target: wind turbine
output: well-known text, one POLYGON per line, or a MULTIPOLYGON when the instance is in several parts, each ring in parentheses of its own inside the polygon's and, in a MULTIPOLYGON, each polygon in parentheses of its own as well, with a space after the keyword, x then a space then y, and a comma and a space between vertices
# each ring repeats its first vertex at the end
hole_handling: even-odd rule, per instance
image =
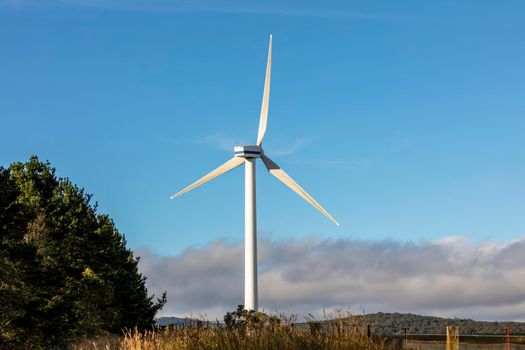
POLYGON ((270 36, 268 56, 258 135, 256 145, 234 146, 234 157, 205 176, 170 197, 173 199, 243 164, 245 165, 245 305, 246 310, 253 310, 257 311, 258 307, 257 268, 256 210, 256 188, 255 167, 257 158, 261 158, 264 164, 270 173, 286 185, 337 225, 340 224, 325 210, 299 185, 283 170, 264 153, 261 146, 265 134, 267 123, 270 89, 272 46, 272 36, 270 36))

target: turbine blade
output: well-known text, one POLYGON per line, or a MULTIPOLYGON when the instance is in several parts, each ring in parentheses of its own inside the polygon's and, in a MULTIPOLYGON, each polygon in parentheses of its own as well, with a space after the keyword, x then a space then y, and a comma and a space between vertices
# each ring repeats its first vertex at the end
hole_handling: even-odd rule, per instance
POLYGON ((272 35, 270 35, 268 56, 266 72, 264 89, 262 103, 260 118, 259 130, 258 131, 257 146, 261 146, 264 136, 266 129, 268 113, 269 102, 270 90, 271 70, 272 48, 272 35))
POLYGON ((174 199, 179 196, 217 177, 239 166, 245 162, 244 158, 240 157, 234 157, 208 174, 177 193, 170 197, 170 199, 174 199))
POLYGON ((262 159, 266 167, 270 173, 294 191, 329 219, 339 226, 339 223, 325 210, 298 184, 283 170, 274 162, 269 158, 263 154, 262 159))

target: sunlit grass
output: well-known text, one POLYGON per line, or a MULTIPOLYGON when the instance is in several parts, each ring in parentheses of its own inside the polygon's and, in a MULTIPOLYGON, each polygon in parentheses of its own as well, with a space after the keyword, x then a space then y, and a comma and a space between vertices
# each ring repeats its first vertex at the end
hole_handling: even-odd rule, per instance
POLYGON ((250 313, 238 308, 236 312, 230 314, 230 319, 224 324, 210 324, 206 322, 196 322, 182 326, 165 327, 143 332, 132 330, 125 331, 121 337, 103 337, 93 341, 85 341, 74 348, 78 350, 106 349, 111 350, 154 350, 205 349, 283 349, 287 350, 298 349, 350 349, 377 350, 393 347, 388 345, 381 339, 368 337, 365 325, 361 325, 357 319, 351 315, 326 315, 324 322, 318 322, 311 318, 302 323, 295 322, 295 317, 273 316, 260 313, 250 313))

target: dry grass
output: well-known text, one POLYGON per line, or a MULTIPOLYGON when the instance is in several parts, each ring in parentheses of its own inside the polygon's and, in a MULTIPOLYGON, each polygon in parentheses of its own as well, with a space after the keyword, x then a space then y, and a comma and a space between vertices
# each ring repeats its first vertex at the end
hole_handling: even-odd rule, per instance
POLYGON ((366 328, 356 323, 355 319, 350 315, 328 319, 321 323, 310 320, 301 324, 293 323, 291 318, 277 317, 258 314, 255 318, 248 318, 234 324, 209 326, 206 322, 176 327, 159 328, 151 331, 142 332, 134 331, 126 331, 122 337, 103 337, 93 341, 85 341, 74 348, 78 350, 167 350, 200 349, 229 349, 233 350, 242 349, 252 350, 267 349, 283 349, 287 350, 300 349, 351 349, 376 350, 390 348, 382 339, 369 338, 366 333, 366 328))

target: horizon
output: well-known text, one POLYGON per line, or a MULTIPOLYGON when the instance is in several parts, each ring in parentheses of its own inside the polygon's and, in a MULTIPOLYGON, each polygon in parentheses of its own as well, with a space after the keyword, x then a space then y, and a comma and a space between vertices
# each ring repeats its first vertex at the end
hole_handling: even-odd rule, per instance
POLYGON ((235 170, 172 202, 168 197, 232 157, 235 142, 254 143, 257 135, 269 35, 273 33, 273 72, 265 150, 342 225, 338 228, 257 165, 260 306, 271 311, 321 314, 323 309, 382 310, 465 318, 525 320, 525 256, 525 202, 525 98, 524 2, 510 1, 504 4, 392 2, 276 2, 195 1, 191 5, 180 1, 0 0, 0 32, 6 33, 0 53, 0 117, 5 130, 0 141, 0 166, 28 159, 33 154, 50 161, 58 173, 92 194, 100 212, 109 214, 137 256, 152 295, 168 289, 168 303, 158 317, 194 312, 217 316, 243 302, 243 171, 235 170))
MULTIPOLYGON (((525 321, 519 321, 497 320, 492 321, 488 320, 484 320, 464 318, 450 317, 445 317, 429 315, 425 315, 414 313, 406 312, 408 313, 396 312, 384 312, 378 311, 378 312, 359 314, 351 314, 351 316, 359 317, 363 316, 363 317, 371 315, 384 314, 390 314, 397 315, 395 314, 403 315, 407 315, 423 317, 433 317, 442 319, 447 320, 447 319, 454 320, 466 321, 494 323, 506 323, 504 322, 513 323, 523 323, 525 327, 525 321)), ((185 320, 206 321, 213 322, 218 321, 222 323, 224 321, 220 319, 212 320, 204 320, 197 318, 191 318, 186 316, 182 317, 176 316, 162 316, 158 317, 154 317, 158 324, 158 320, 163 319, 167 319, 174 318, 178 320, 185 320)), ((307 322, 306 320, 302 321, 298 321, 298 323, 307 322)), ((265 312, 264 310, 261 312, 265 312)))

